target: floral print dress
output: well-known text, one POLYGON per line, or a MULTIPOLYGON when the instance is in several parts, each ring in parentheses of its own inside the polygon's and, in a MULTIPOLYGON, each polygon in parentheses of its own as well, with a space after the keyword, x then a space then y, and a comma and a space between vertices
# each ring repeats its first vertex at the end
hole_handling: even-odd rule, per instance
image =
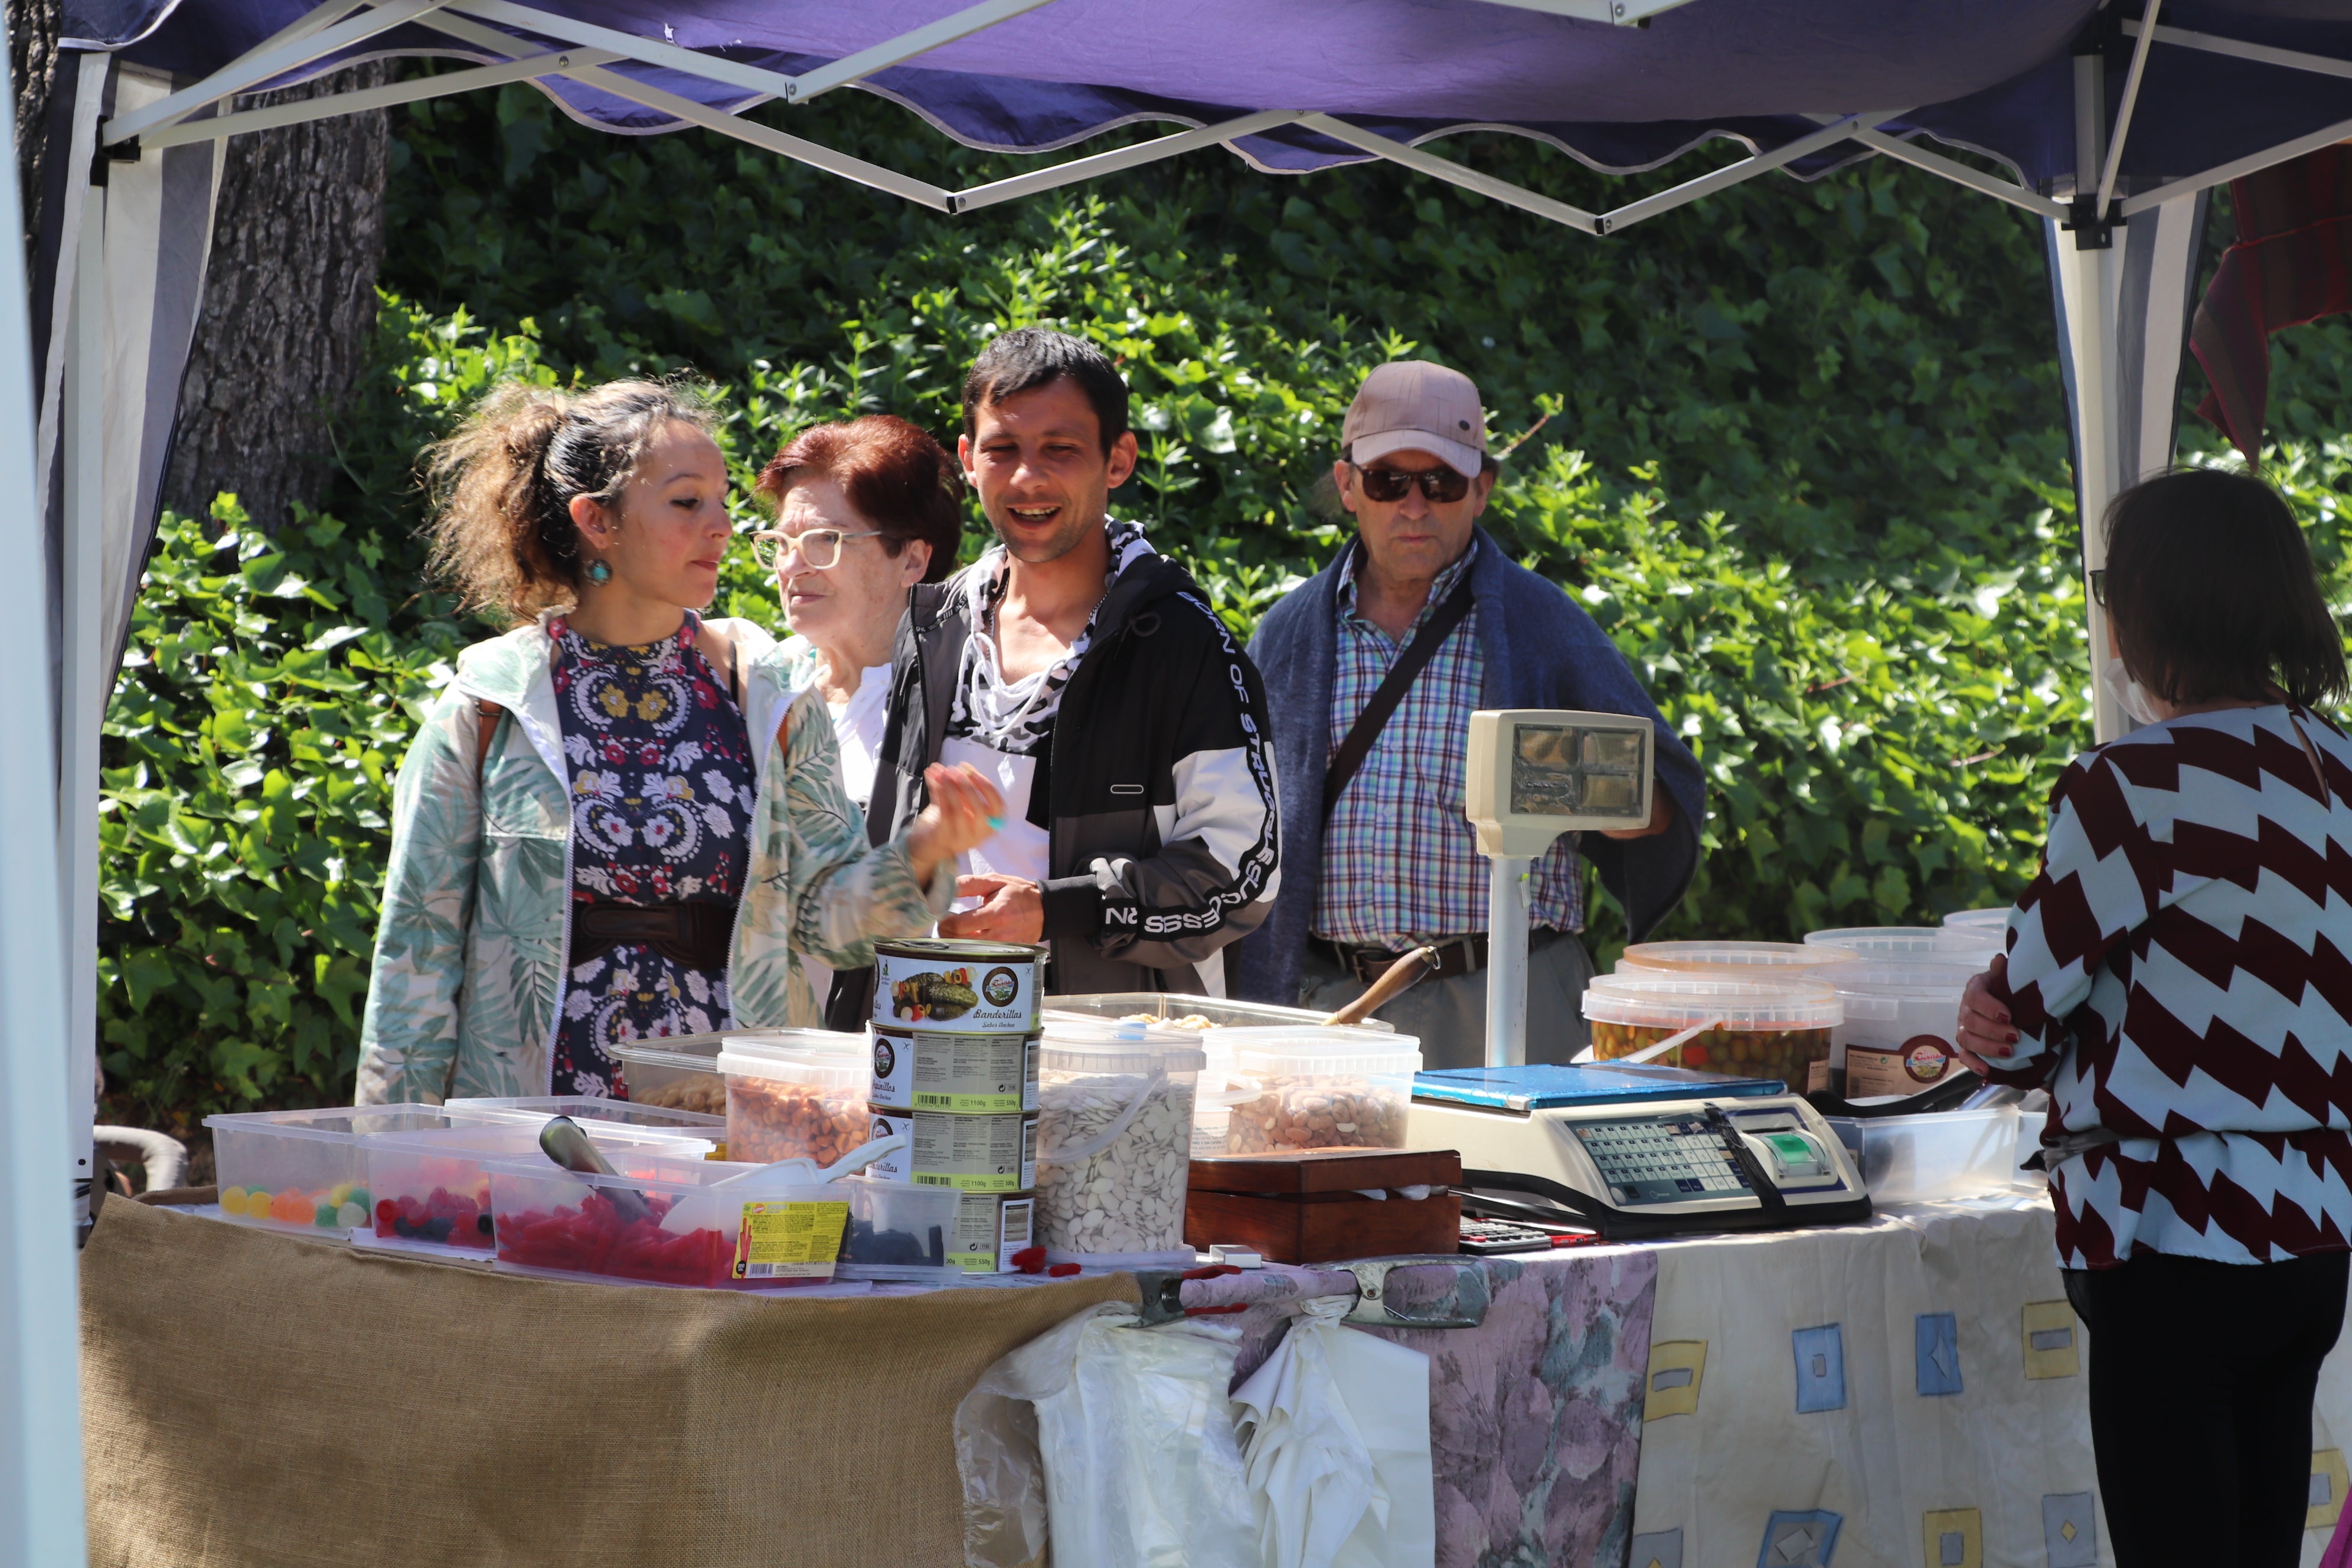
MULTIPOLYGON (((572 899, 643 906, 709 901, 733 910, 741 897, 756 793, 753 760, 743 714, 696 645, 700 622, 690 611, 678 633, 652 646, 615 646, 592 641, 555 616, 545 628, 555 644, 551 669, 571 785, 572 899)), ((651 946, 625 944, 571 968, 552 1056, 551 1089, 556 1094, 611 1094, 620 1076, 612 1050, 616 1044, 733 1027, 727 973, 686 966, 651 946)))

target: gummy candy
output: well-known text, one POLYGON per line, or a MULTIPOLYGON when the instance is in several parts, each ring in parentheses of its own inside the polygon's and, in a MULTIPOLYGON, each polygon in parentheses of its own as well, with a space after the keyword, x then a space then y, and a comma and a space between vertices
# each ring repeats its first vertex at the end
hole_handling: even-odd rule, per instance
POLYGON ((247 1214, 250 1217, 259 1219, 270 1218, 273 1195, 265 1190, 254 1189, 247 1194, 247 1214))
POLYGON ((351 1195, 353 1190, 353 1183, 341 1183, 331 1187, 324 1206, 339 1207, 345 1203, 351 1201, 351 1195))
POLYGON ((221 1191, 218 1202, 226 1214, 241 1215, 246 1214, 248 1198, 247 1190, 241 1186, 231 1186, 221 1191))
POLYGON ((368 1223, 367 1212, 355 1203, 344 1201, 336 1212, 335 1222, 339 1226, 348 1228, 362 1226, 368 1223))
POLYGON ((331 1201, 321 1201, 316 1206, 314 1224, 321 1228, 332 1228, 338 1224, 336 1205, 331 1201))
POLYGON ((576 1208, 568 1205, 501 1216, 496 1227, 497 1254, 501 1261, 561 1270, 596 1273, 675 1285, 720 1287, 731 1284, 734 1238, 715 1229, 701 1228, 683 1234, 663 1232, 660 1221, 674 1201, 663 1194, 647 1194, 648 1215, 625 1221, 608 1198, 593 1193, 576 1208))
POLYGON ((309 1197, 298 1190, 290 1189, 277 1195, 270 1205, 269 1217, 281 1222, 307 1226, 314 1221, 315 1206, 309 1197))
POLYGON ((353 1185, 342 1201, 355 1204, 364 1211, 373 1207, 369 1191, 365 1186, 353 1185))

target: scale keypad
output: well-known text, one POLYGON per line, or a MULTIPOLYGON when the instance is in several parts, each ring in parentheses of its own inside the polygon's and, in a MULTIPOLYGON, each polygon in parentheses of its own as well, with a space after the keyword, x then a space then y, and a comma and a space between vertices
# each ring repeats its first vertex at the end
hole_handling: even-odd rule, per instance
POLYGON ((1580 1123, 1573 1131, 1607 1185, 1609 1200, 1620 1205, 1644 1205, 1730 1196, 1748 1192, 1748 1184, 1726 1150, 1717 1132, 1704 1121, 1677 1117, 1580 1123))

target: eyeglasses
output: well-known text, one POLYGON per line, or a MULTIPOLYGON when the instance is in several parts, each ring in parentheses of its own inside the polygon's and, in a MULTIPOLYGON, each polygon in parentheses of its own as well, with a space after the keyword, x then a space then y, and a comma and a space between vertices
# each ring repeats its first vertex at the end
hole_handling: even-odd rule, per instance
POLYGON ((796 552, 811 570, 825 571, 838 564, 844 540, 884 537, 879 531, 850 532, 833 528, 817 528, 790 535, 777 531, 759 531, 751 535, 755 561, 763 571, 776 572, 796 552))
POLYGON ((1367 468, 1356 466, 1362 492, 1370 500, 1383 503, 1402 501, 1417 482, 1425 499, 1433 502, 1454 502, 1465 497, 1472 480, 1446 465, 1413 472, 1391 468, 1367 468))
POLYGON ((2105 582, 2106 573, 2105 569, 2095 569, 2087 572, 2086 575, 2092 598, 2098 606, 2105 608, 2107 605, 2105 582))

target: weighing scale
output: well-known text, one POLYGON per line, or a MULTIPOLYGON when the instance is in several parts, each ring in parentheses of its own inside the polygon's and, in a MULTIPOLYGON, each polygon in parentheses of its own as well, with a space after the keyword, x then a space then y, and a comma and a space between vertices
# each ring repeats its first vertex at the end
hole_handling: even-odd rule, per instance
POLYGON ((1654 731, 1647 718, 1570 710, 1477 710, 1470 716, 1466 761, 1465 815, 1476 828, 1478 848, 1492 859, 1488 921, 1487 1064, 1491 1067, 1517 1066, 1525 1061, 1528 924, 1526 883, 1532 864, 1566 831, 1633 828, 1649 823, 1652 809, 1654 731))
POLYGON ((1496 1217, 1582 1222, 1613 1239, 1689 1231, 1786 1228, 1865 1221, 1872 1212, 1866 1187, 1849 1154, 1820 1112, 1777 1080, 1745 1079, 1664 1067, 1593 1064, 1457 1069, 1420 1074, 1408 1116, 1407 1147, 1460 1151, 1465 1208, 1496 1217))

